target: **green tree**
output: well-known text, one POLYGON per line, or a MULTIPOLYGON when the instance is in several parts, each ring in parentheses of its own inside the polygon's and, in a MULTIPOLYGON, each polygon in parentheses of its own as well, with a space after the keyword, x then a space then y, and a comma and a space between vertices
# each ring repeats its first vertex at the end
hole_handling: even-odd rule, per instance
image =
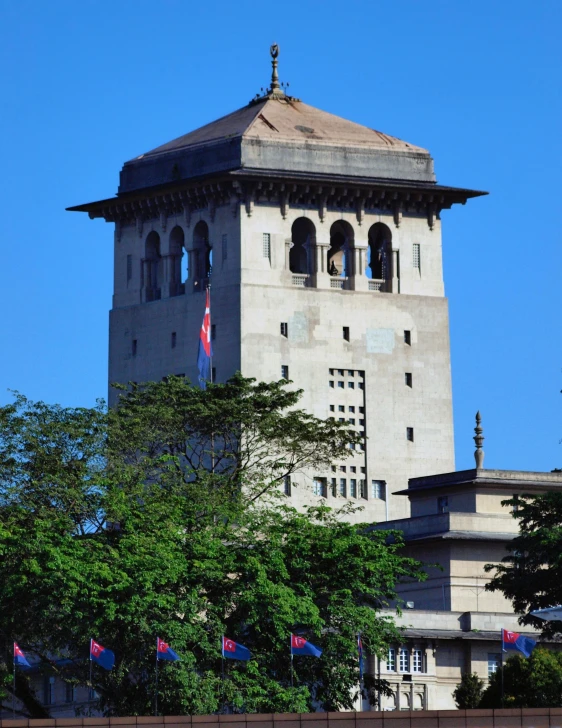
POLYGON ((476 673, 462 673, 461 681, 453 692, 453 697, 458 708, 461 709, 471 709, 478 708, 481 700, 484 688, 484 681, 480 679, 476 673))
MULTIPOLYGON (((289 391, 285 382, 262 384, 237 376, 225 385, 212 385, 204 392, 176 378, 123 391, 119 406, 107 413, 101 405, 93 409, 66 409, 30 402, 21 396, 0 411, 0 619, 6 641, 15 639, 40 658, 44 667, 72 683, 87 684, 89 638, 94 637, 116 653, 116 666, 110 673, 94 667, 94 687, 100 696, 99 707, 108 715, 148 714, 152 711, 156 635, 168 641, 181 656, 181 663, 161 664, 159 701, 162 713, 213 713, 227 704, 236 710, 272 712, 310 709, 314 700, 326 709, 350 708, 358 683, 356 633, 361 630, 366 650, 383 654, 389 641, 398 639, 395 625, 376 611, 394 598, 397 580, 424 578, 418 563, 401 555, 401 537, 341 521, 341 515, 319 505, 302 514, 287 506, 278 486, 282 478, 306 467, 326 468, 329 461, 343 457, 355 435, 334 420, 321 421, 297 410, 299 393, 289 391), (290 686, 289 635, 293 630, 307 635, 325 651, 321 659, 295 657, 295 686, 290 686), (248 663, 228 662, 224 683, 221 679, 220 638, 224 634, 250 647, 253 657, 248 663)), ((23 674, 18 695, 31 715, 37 707, 26 693, 23 674)))
MULTIPOLYGON (((509 658, 503 668, 504 690, 504 708, 515 708, 562 707, 562 654, 549 651, 537 646, 529 658, 518 655, 509 658)), ((501 689, 501 669, 493 674, 488 687, 483 694, 479 707, 486 708, 502 708, 501 689)))
POLYGON ((502 502, 513 507, 513 515, 518 521, 519 533, 509 545, 509 553, 500 564, 489 564, 485 567, 488 572, 493 572, 493 576, 486 588, 491 591, 500 591, 513 602, 515 612, 521 614, 520 620, 521 624, 530 624, 542 629, 544 635, 552 635, 562 631, 562 622, 545 622, 529 615, 532 610, 562 604, 562 493, 551 492, 540 495, 526 495, 518 496, 502 502))

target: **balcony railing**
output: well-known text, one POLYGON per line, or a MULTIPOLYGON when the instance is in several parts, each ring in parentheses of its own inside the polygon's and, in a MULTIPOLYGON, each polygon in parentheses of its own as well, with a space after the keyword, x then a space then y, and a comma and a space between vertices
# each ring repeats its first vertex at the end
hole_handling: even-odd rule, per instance
POLYGON ((370 279, 368 282, 368 289, 371 291, 383 291, 384 289, 385 280, 383 279, 370 279))
POLYGON ((292 285, 299 287, 308 287, 308 282, 309 276, 305 274, 292 274, 292 285))
POLYGON ((330 280, 330 288, 337 289, 344 289, 345 285, 345 280, 347 279, 340 277, 331 277, 330 280))

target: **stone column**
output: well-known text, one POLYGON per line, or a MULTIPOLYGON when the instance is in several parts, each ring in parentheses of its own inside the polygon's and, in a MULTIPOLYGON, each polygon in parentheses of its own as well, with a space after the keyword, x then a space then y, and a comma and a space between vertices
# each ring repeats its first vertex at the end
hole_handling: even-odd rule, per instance
POLYGON ((147 302, 147 289, 150 288, 151 282, 151 278, 150 261, 147 259, 142 259, 141 263, 142 269, 141 303, 147 302))
POLYGON ((316 247, 316 261, 315 288, 330 289, 330 276, 328 275, 327 260, 327 254, 330 247, 329 241, 319 239, 318 234, 315 249, 316 247))
POLYGON ((169 298, 172 294, 171 286, 172 282, 172 256, 168 255, 163 255, 162 258, 163 280, 160 282, 161 294, 161 298, 169 298))
POLYGON ((368 280, 365 274, 366 266, 368 243, 364 241, 357 241, 356 239, 353 252, 354 260, 353 272, 354 271, 352 282, 350 287, 354 290, 368 291, 368 280))
POLYGON ((399 286, 398 268, 399 264, 399 250, 396 248, 392 248, 392 268, 391 272, 392 276, 391 287, 391 293, 400 293, 399 286))

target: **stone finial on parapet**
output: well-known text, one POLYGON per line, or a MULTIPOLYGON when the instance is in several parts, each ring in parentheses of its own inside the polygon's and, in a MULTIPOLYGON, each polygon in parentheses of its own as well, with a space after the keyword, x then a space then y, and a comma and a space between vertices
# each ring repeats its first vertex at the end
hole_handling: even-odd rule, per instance
POLYGON ((275 43, 270 46, 270 53, 272 60, 272 73, 270 90, 273 92, 280 90, 280 87, 278 75, 278 68, 277 70, 278 63, 277 59, 279 54, 279 46, 275 43))
POLYGON ((483 430, 481 426, 481 415, 479 411, 476 414, 476 426, 474 429, 475 433, 474 440, 476 445, 476 449, 474 455, 476 463, 476 469, 483 469, 484 456, 485 454, 482 448, 482 445, 485 438, 482 434, 483 430))

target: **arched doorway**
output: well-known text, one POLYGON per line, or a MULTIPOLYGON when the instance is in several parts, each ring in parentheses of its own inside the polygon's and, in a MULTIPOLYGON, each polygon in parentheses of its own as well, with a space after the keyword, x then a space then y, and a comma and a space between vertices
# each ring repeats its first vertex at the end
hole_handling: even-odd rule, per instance
POLYGON ((147 237, 145 243, 145 254, 143 271, 144 277, 145 301, 152 301, 161 299, 162 265, 162 259, 160 249, 160 236, 153 230, 147 237))
POLYGON ((352 275, 351 258, 351 252, 354 242, 354 232, 352 226, 345 221, 341 220, 334 223, 330 229, 330 246, 327 256, 327 269, 330 276, 346 278, 352 275))
POLYGON ((293 245, 289 254, 289 265, 291 273, 309 275, 314 272, 313 257, 313 252, 316 241, 316 230, 312 221, 307 218, 301 217, 294 221, 291 230, 291 238, 293 245))
POLYGON ((368 235, 369 258, 366 270, 366 274, 369 279, 386 282, 390 280, 391 276, 392 234, 389 228, 383 223, 378 222, 371 226, 368 235))

